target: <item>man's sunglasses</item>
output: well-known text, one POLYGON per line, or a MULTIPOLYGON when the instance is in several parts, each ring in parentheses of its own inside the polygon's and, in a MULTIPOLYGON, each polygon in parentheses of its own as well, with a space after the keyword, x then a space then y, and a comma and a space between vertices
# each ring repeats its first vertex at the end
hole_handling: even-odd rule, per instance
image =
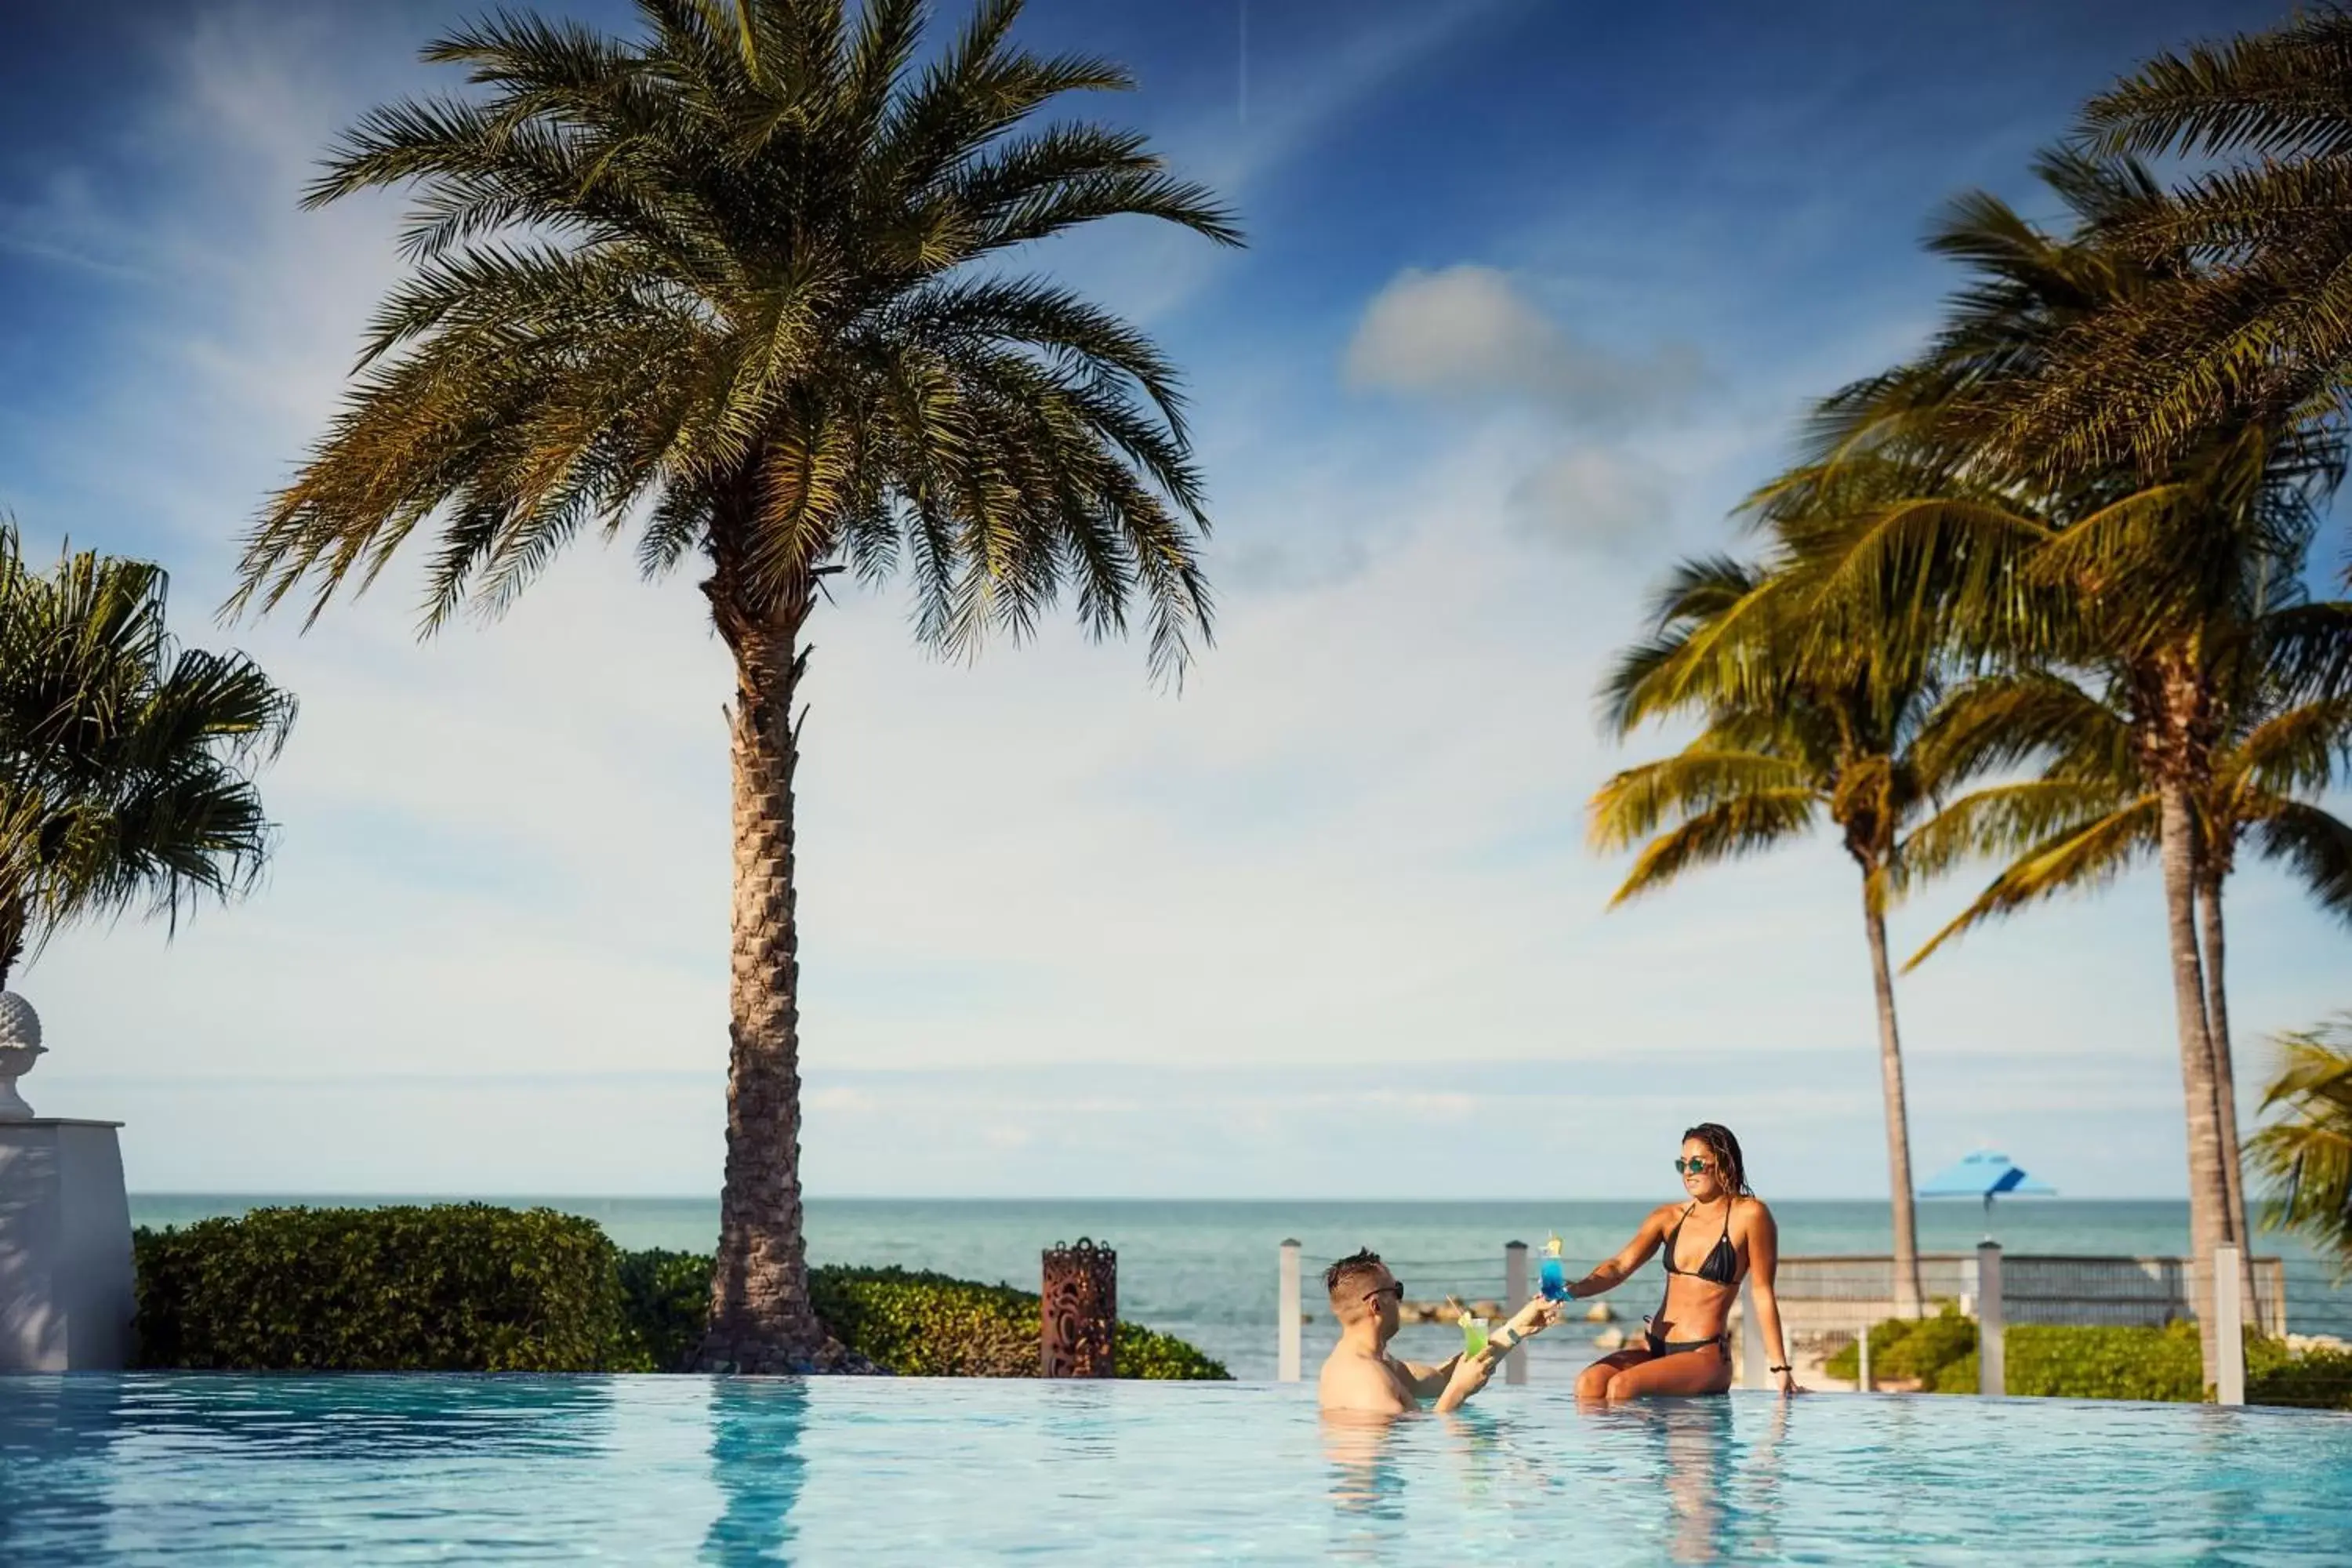
POLYGON ((1685 1161, 1677 1157, 1673 1163, 1678 1173, 1692 1175, 1704 1174, 1709 1168, 1708 1162, 1702 1158, 1696 1158, 1685 1161))
POLYGON ((1401 1282, 1392 1280, 1388 1284, 1375 1289, 1366 1293, 1362 1300, 1369 1301, 1375 1301, 1385 1296, 1392 1296, 1401 1302, 1404 1296, 1405 1289, 1401 1282))

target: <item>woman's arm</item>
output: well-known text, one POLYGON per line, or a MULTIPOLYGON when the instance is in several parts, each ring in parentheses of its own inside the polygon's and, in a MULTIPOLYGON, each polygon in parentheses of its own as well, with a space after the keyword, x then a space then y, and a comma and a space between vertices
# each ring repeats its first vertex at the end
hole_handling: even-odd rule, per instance
POLYGON ((1656 1250, 1664 1237, 1664 1216, 1673 1211, 1673 1205, 1663 1205, 1647 1216, 1629 1243, 1617 1254, 1567 1288, 1571 1300, 1601 1295, 1616 1287, 1643 1266, 1656 1250))
POLYGON ((1757 1320, 1754 1325, 1757 1346, 1769 1353, 1768 1367, 1780 1369, 1773 1373, 1778 1387, 1785 1394, 1800 1392, 1789 1365, 1775 1287, 1777 1266, 1777 1225, 1768 1206, 1757 1200, 1749 1218, 1748 1240, 1753 1300, 1757 1320))

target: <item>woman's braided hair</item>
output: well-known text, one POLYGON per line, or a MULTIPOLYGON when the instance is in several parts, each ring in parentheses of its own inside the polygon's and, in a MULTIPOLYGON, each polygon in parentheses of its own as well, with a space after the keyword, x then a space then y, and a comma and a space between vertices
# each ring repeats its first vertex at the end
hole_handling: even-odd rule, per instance
POLYGON ((1709 1121, 1687 1129, 1683 1135, 1684 1142, 1695 1140, 1706 1145, 1716 1161, 1723 1184, 1735 1195, 1752 1195, 1747 1178, 1742 1152, 1738 1139, 1727 1127, 1709 1121))

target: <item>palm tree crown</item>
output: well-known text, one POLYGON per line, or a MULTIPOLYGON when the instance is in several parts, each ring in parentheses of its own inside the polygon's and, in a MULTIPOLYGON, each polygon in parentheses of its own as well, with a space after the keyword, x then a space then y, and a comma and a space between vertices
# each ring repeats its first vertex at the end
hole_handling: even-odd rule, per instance
POLYGON ((273 840, 251 774, 284 743, 295 702, 245 658, 180 647, 166 631, 166 577, 155 565, 85 552, 67 554, 47 575, 26 567, 16 529, 0 524, 0 983, 59 928, 81 918, 107 918, 139 907, 174 921, 205 897, 226 899, 252 886, 273 840))
POLYGON ((732 636, 805 595, 814 575, 840 562, 870 577, 909 567, 925 639, 963 652, 991 626, 1022 633, 1066 586, 1090 627, 1119 629, 1140 592, 1159 667, 1181 666, 1209 609, 1193 548, 1204 521, 1172 367, 1141 333, 1061 288, 1004 270, 1018 247, 1105 216, 1148 215, 1234 243, 1232 223, 1200 187, 1171 178, 1138 134, 1080 124, 1015 133, 1022 121, 1059 94, 1128 86, 1118 67, 1081 57, 1042 58, 1007 47, 1019 0, 986 0, 951 47, 918 73, 919 0, 874 0, 852 24, 838 0, 745 0, 731 14, 696 0, 641 0, 647 35, 623 42, 575 25, 505 14, 432 44, 425 58, 465 65, 486 96, 398 103, 372 112, 339 145, 307 198, 313 206, 378 184, 416 187, 403 248, 415 267, 376 311, 348 406, 248 541, 245 592, 271 604, 314 578, 319 604, 348 578, 371 579, 417 526, 438 517, 427 626, 467 603, 501 609, 584 523, 615 532, 637 521, 639 560, 653 573, 703 552, 720 632, 732 636))

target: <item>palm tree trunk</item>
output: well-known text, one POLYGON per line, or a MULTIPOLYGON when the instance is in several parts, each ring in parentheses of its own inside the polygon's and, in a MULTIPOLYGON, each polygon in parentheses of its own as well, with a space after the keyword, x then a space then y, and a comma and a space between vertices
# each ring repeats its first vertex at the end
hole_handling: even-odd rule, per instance
POLYGON ((1869 877, 1864 878, 1864 909, 1876 1004, 1892 1203, 1895 1314, 1902 1319, 1918 1317, 1922 1298, 1918 1264, 1915 1199, 1908 1140, 1906 1096, 1895 998, 1883 913, 1869 877))
POLYGON ((702 1370, 767 1373, 827 1369, 841 1354, 810 1308, 798 1171, 797 983, 793 779, 798 749, 792 716, 800 665, 796 647, 804 609, 759 624, 724 626, 737 660, 737 694, 731 716, 734 876, 730 999, 731 1041, 725 1174, 709 1330, 697 1359, 702 1370))
POLYGON ((2224 1216, 2228 1237, 2240 1247, 2240 1288, 2247 1323, 2260 1323, 2253 1289, 2251 1234, 2242 1182, 2243 1165, 2234 1087, 2233 1050, 2228 1019, 2225 980, 2226 948, 2222 910, 2222 872, 2210 861, 2200 869, 2197 890, 2202 936, 2207 1026, 2211 1047, 2216 1110, 2226 1203, 2224 1216))
POLYGON ((2191 1253, 2190 1292, 2192 1309, 2199 1321, 2205 1382, 2212 1384, 2217 1370, 2210 1283, 2206 1268, 2215 1245, 2223 1238, 2227 1201, 2222 1173, 2211 1047, 2206 1029, 2206 1003, 2196 922, 2194 824, 2188 787, 2179 778, 2165 778, 2159 784, 2160 858, 2167 910, 2186 1122, 2191 1253))

